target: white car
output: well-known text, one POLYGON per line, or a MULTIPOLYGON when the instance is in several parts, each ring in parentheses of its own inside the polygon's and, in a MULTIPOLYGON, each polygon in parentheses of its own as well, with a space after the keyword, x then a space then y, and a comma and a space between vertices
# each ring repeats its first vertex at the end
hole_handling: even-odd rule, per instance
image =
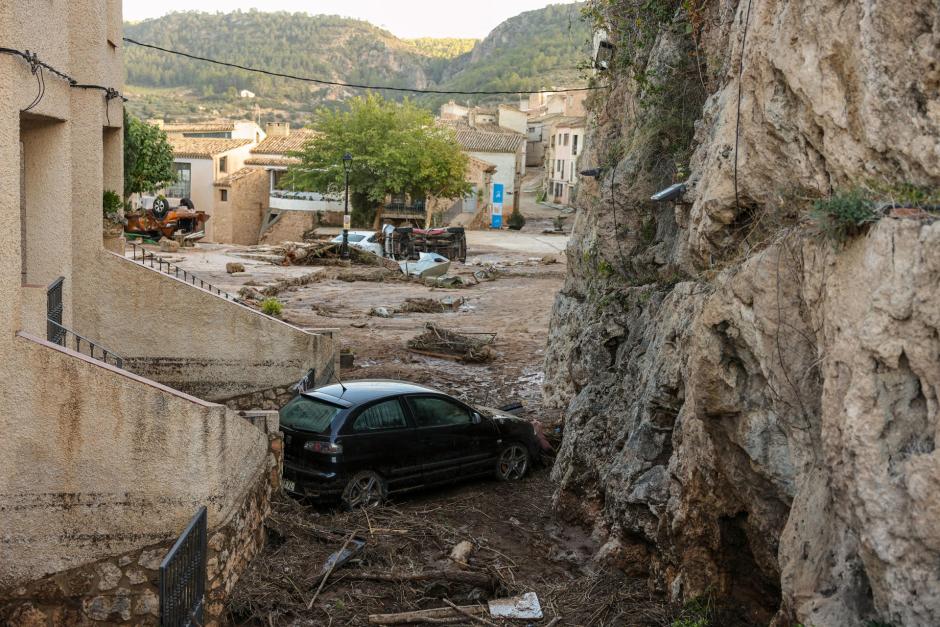
MULTIPOLYGON (((381 257, 384 256, 384 250, 382 244, 378 242, 378 233, 371 231, 351 231, 348 232, 348 242, 350 246, 375 254, 381 257)), ((343 234, 341 233, 330 241, 341 245, 343 241, 343 234)))

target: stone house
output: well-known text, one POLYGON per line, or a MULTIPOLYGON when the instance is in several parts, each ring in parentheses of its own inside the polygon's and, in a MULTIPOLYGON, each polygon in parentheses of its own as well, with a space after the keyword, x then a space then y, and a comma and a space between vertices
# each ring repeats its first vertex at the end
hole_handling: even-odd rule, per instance
POLYGON ((545 160, 545 184, 546 198, 552 202, 567 205, 573 202, 574 194, 580 179, 577 163, 579 155, 584 151, 585 118, 561 118, 552 125, 545 160))
MULTIPOLYGON (((330 377, 339 355, 332 331, 307 332, 261 314, 222 296, 103 248, 102 190, 123 188, 122 102, 104 90, 80 88, 44 69, 45 92, 35 103, 37 79, 28 60, 13 54, 0 54, 0 356, 0 624, 156 623, 159 561, 201 505, 208 507, 208 620, 218 619, 224 597, 263 540, 261 525, 272 490, 277 489, 280 443, 275 415, 252 421, 225 406, 259 407, 266 395, 285 396, 287 387, 311 369, 319 382, 330 377)), ((117 0, 73 0, 67 3, 8 0, 0 3, 0 40, 6 48, 34 53, 43 62, 79 82, 122 90, 121 3, 117 0)))
POLYGON ((265 185, 263 190, 252 188, 256 195, 252 197, 252 203, 261 203, 261 227, 256 241, 273 242, 300 240, 304 232, 321 225, 341 225, 344 206, 343 199, 318 193, 294 190, 283 179, 289 167, 300 161, 290 153, 302 150, 306 143, 315 136, 314 131, 305 128, 291 129, 289 123, 271 123, 266 126, 267 138, 252 148, 245 164, 264 174, 265 185))
POLYGON ((475 216, 479 215, 487 224, 492 206, 492 187, 493 177, 497 169, 493 164, 469 155, 465 180, 471 184, 471 191, 466 197, 455 199, 446 199, 432 198, 428 201, 426 226, 446 226, 452 224, 469 224, 475 216))

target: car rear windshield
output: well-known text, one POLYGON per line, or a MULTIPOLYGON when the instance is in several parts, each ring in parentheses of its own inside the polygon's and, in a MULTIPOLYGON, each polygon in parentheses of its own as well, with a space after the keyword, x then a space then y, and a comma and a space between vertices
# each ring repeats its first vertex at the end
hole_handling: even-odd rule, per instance
POLYGON ((297 396, 280 410, 280 423, 289 428, 318 433, 324 432, 328 430, 334 417, 343 409, 323 401, 302 396, 297 396))

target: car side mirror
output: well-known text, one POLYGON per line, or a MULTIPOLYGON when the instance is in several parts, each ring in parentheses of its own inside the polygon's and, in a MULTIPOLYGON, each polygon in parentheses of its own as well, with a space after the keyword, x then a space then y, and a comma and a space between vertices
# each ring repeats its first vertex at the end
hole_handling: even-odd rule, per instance
POLYGON ((477 412, 473 412, 472 415, 472 420, 473 424, 480 424, 482 421, 482 415, 477 412))

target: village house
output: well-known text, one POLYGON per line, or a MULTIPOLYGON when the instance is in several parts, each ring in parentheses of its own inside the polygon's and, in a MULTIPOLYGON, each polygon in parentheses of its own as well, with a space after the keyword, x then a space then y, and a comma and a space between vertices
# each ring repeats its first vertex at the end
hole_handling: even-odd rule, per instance
POLYGON ((567 205, 573 202, 579 179, 577 162, 584 146, 585 119, 578 117, 567 117, 555 121, 551 128, 551 133, 545 159, 545 168, 546 198, 552 202, 567 205))
MULTIPOLYGON (((486 131, 468 127, 459 127, 456 131, 456 138, 463 151, 471 157, 492 165, 497 169, 492 175, 492 186, 501 185, 504 197, 503 205, 507 213, 518 206, 520 199, 520 189, 526 166, 525 160, 526 140, 525 135, 512 131, 486 131)), ((487 200, 493 201, 492 190, 487 200)))
MULTIPOLYGON (((328 381, 337 365, 338 345, 332 331, 304 331, 242 305, 207 284, 184 281, 167 264, 149 265, 103 248, 102 192, 123 189, 122 100, 104 89, 80 88, 46 70, 43 96, 35 102, 38 69, 20 54, 0 54, 0 305, 0 528, 0 624, 155 624, 159 610, 159 563, 202 506, 206 508, 207 561, 195 571, 207 577, 206 623, 218 621, 226 594, 264 540, 262 523, 279 480, 280 448, 276 414, 241 414, 228 407, 259 408, 290 395, 289 386, 307 373, 314 382, 328 381)), ((11 49, 29 53, 80 84, 122 90, 121 3, 117 0, 73 0, 67 3, 8 0, 0 4, 0 43, 11 49)))

